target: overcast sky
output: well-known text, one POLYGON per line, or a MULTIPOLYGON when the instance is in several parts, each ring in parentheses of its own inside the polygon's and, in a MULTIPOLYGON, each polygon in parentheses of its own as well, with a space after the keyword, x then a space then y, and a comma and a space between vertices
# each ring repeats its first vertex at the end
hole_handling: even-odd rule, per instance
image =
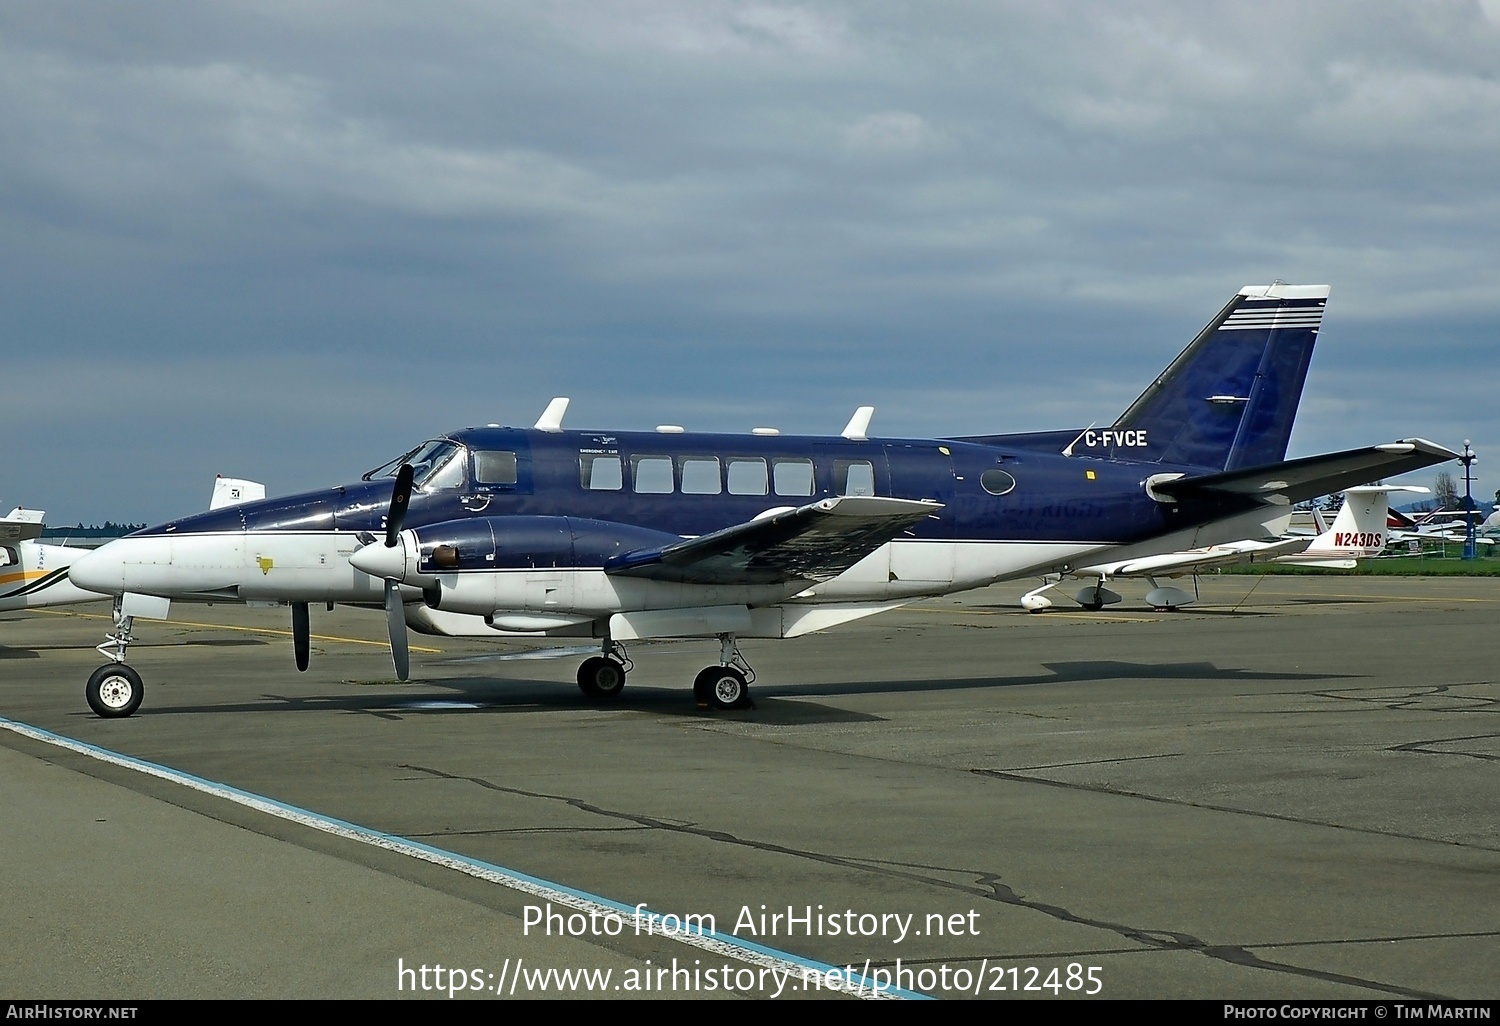
POLYGON ((49 509, 49 522, 161 521, 206 507, 214 473, 259 479, 275 494, 347 481, 433 433, 481 422, 529 425, 553 395, 573 396, 567 426, 838 432, 856 404, 876 405, 875 433, 910 436, 1075 427, 1113 420, 1240 286, 1280 280, 1334 287, 1292 444, 1293 456, 1417 436, 1482 452, 1476 494, 1489 501, 1500 481, 1497 331, 1500 327, 1500 0, 1210 3, 1042 3, 410 2, 9 3, 0 6, 0 349, 3 353, 0 501, 49 509))

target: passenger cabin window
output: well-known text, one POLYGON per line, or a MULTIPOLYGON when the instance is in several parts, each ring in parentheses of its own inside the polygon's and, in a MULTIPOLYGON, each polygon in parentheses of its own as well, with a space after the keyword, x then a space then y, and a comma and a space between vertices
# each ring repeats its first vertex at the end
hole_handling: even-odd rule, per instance
POLYGON ((670 494, 674 489, 673 462, 670 456, 634 456, 632 460, 632 475, 635 492, 647 494, 670 494))
POLYGON ((732 495, 745 495, 758 496, 767 494, 768 486, 767 464, 763 458, 732 458, 728 461, 727 472, 728 492, 732 495))
POLYGON ((474 458, 476 485, 513 486, 518 482, 518 466, 516 453, 512 451, 477 451, 474 458))
POLYGON ((838 486, 837 494, 847 496, 873 496, 875 492, 874 466, 868 461, 854 461, 836 460, 835 465, 835 479, 838 486))
POLYGON ((810 496, 814 494, 814 478, 812 461, 807 459, 787 459, 775 461, 773 465, 773 481, 776 494, 784 496, 810 496))
POLYGON ((19 558, 18 550, 10 547, 0 547, 0 567, 18 565, 20 561, 19 558))
POLYGON ((1007 494, 1016 487, 1016 481, 1010 474, 1005 471, 997 469, 991 469, 982 473, 980 480, 982 487, 988 492, 993 495, 999 496, 1007 494))
POLYGON ((623 478, 621 461, 618 455, 611 454, 605 455, 584 453, 579 456, 581 483, 585 489, 614 491, 623 489, 623 478))
POLYGON ((717 457, 690 457, 681 457, 679 464, 681 490, 683 494, 715 495, 721 493, 722 489, 719 461, 717 457))

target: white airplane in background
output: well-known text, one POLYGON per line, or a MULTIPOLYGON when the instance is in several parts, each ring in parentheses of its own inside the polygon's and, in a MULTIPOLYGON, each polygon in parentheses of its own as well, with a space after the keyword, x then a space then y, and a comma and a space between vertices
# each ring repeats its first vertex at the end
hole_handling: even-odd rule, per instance
POLYGON ((1091 612, 1121 601, 1123 597, 1104 586, 1112 578, 1146 578, 1152 587, 1145 597, 1146 603, 1159 612, 1179 608, 1197 601, 1196 576, 1204 570, 1231 565, 1272 564, 1313 566, 1328 569, 1353 569, 1359 558, 1379 555, 1385 546, 1390 492, 1428 493, 1428 489, 1416 486, 1364 486, 1344 490, 1345 502, 1330 527, 1314 536, 1286 535, 1274 541, 1245 540, 1201 548, 1080 567, 1056 577, 1022 597, 1021 606, 1031 612, 1044 612, 1054 604, 1044 593, 1070 578, 1094 578, 1096 582, 1079 589, 1073 600, 1091 612), (1186 574, 1194 576, 1194 593, 1159 583, 1158 578, 1178 579, 1186 574))
POLYGON ((18 506, 0 520, 0 612, 84 602, 102 601, 108 597, 76 587, 68 578, 69 565, 90 551, 79 547, 44 544, 37 541, 44 528, 44 511, 24 509, 18 506))
MULTIPOLYGON (((1388 543, 1393 546, 1405 546, 1410 548, 1414 542, 1419 547, 1424 544, 1465 544, 1468 513, 1462 510, 1435 510, 1418 518, 1394 509, 1388 515, 1388 543)), ((1492 539, 1478 537, 1477 533, 1482 527, 1476 526, 1476 545, 1490 546, 1494 544, 1492 539)), ((1477 509, 1472 515, 1477 520, 1477 509)))

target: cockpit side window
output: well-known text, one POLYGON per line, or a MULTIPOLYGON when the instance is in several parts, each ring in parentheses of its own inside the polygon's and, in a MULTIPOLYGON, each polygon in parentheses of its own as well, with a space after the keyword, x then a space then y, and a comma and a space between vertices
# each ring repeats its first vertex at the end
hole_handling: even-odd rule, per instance
POLYGON ((414 486, 424 491, 448 490, 463 487, 465 475, 465 460, 461 458, 462 448, 453 442, 444 440, 430 443, 414 456, 410 461, 414 469, 414 486))
POLYGON ((0 567, 18 565, 20 561, 18 549, 7 546, 0 546, 0 567))
POLYGON ((514 451, 495 450, 491 451, 475 451, 474 462, 476 484, 494 486, 515 486, 518 480, 518 464, 517 455, 514 451))

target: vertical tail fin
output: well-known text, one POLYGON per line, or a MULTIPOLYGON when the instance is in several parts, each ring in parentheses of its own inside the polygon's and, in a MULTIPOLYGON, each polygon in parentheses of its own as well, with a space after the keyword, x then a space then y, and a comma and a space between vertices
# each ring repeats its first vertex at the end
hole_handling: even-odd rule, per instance
POLYGON ((1313 562, 1332 559, 1354 559, 1377 555, 1383 550, 1388 540, 1389 495, 1393 492, 1426 493, 1428 489, 1412 486, 1368 486, 1347 489, 1344 493, 1344 503, 1328 530, 1314 539, 1300 556, 1286 558, 1287 562, 1313 562))
POLYGON ((1284 460, 1294 420, 1329 292, 1328 286, 1277 285, 1244 287, 1107 431, 1085 432, 1083 454, 1228 470, 1272 464, 1284 460))

